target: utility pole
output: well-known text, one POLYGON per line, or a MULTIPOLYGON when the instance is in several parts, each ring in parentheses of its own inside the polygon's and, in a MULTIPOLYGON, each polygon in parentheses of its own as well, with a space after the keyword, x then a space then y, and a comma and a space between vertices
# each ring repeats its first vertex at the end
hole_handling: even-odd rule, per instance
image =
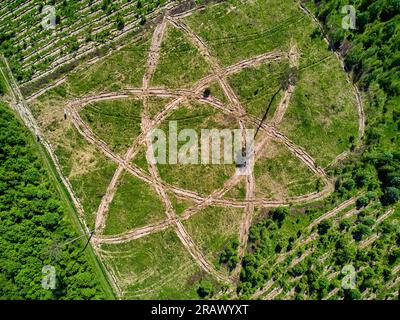
POLYGON ((82 251, 83 253, 89 244, 90 242, 90 241, 93 236, 95 232, 94 229, 90 234, 90 236, 82 251))

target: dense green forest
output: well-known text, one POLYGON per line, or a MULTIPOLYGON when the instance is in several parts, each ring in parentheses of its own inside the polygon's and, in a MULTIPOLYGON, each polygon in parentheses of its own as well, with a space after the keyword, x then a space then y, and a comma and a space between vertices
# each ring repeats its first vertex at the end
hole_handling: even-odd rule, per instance
POLYGON ((64 207, 49 178, 49 173, 45 170, 38 154, 38 146, 27 129, 25 129, 5 103, 0 103, 0 299, 105 299, 105 291, 100 285, 98 277, 94 272, 94 267, 88 263, 87 257, 83 251, 83 245, 80 241, 68 242, 78 236, 71 223, 66 216, 64 207), (54 290, 42 288, 42 279, 48 274, 42 272, 43 266, 54 266, 56 273, 56 286, 54 290))
MULTIPOLYGON (((356 151, 352 160, 337 168, 335 173, 342 176, 342 181, 351 179, 350 184, 360 188, 367 186, 369 190, 378 192, 383 204, 393 204, 399 200, 400 186, 400 142, 399 138, 400 118, 400 0, 362 0, 349 2, 340 0, 319 1, 315 0, 306 2, 321 22, 331 42, 331 47, 343 56, 346 69, 350 74, 354 83, 362 90, 366 115, 366 129, 365 138, 360 149, 356 151), (356 12, 356 28, 347 30, 342 27, 341 22, 344 16, 340 9, 349 4, 354 5, 356 12)), ((341 193, 347 192, 340 182, 336 185, 341 193)))
POLYGON ((367 133, 365 142, 369 150, 373 148, 392 150, 398 150, 399 141, 398 132, 400 125, 400 116, 399 112, 400 100, 400 0, 362 0, 354 1, 330 0, 328 1, 311 1, 307 2, 323 25, 331 41, 332 47, 343 55, 347 71, 351 74, 354 83, 364 92, 367 116, 367 133), (341 11, 342 7, 348 4, 353 4, 356 10, 356 28, 347 30, 342 28, 341 22, 344 15, 341 11))

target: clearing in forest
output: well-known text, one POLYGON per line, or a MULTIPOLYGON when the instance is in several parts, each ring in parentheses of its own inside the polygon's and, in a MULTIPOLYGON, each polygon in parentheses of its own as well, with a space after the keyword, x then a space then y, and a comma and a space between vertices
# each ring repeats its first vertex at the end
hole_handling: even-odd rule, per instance
POLYGON ((172 15, 167 12, 152 29, 133 42, 107 56, 68 75, 66 81, 30 101, 30 106, 47 139, 52 145, 63 169, 84 209, 84 219, 90 230, 94 230, 93 245, 104 262, 115 289, 121 297, 163 299, 196 298, 198 284, 206 280, 218 286, 235 286, 238 275, 238 268, 230 268, 219 258, 227 246, 237 242, 237 263, 241 260, 246 248, 249 229, 259 209, 312 202, 328 196, 333 188, 325 169, 338 156, 349 149, 351 142, 358 138, 358 108, 354 89, 348 82, 339 61, 316 31, 319 27, 292 1, 257 0, 244 2, 232 0, 202 7, 187 14, 172 15), (259 128, 255 143, 255 161, 253 174, 239 176, 234 165, 195 165, 151 164, 146 160, 147 134, 157 128, 168 128, 169 121, 176 121, 179 128, 190 128, 200 132, 202 128, 231 129, 259 128))

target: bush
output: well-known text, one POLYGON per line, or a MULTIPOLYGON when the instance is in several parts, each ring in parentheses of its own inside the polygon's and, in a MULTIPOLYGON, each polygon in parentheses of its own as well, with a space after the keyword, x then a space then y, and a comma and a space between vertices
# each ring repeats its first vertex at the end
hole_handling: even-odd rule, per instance
POLYGON ((357 300, 361 299, 361 294, 359 290, 357 289, 348 289, 344 291, 344 299, 347 300, 357 300))
POLYGON ((331 228, 332 227, 332 223, 330 221, 326 220, 325 220, 318 224, 318 225, 317 229, 319 234, 322 235, 326 234, 331 228))
POLYGON ((383 205, 390 205, 395 203, 399 201, 400 197, 400 194, 398 189, 394 187, 389 187, 384 189, 384 193, 382 197, 381 196, 381 201, 383 205))
POLYGON ((359 209, 363 207, 366 207, 368 205, 369 201, 369 200, 366 196, 363 196, 359 197, 356 201, 356 205, 357 209, 359 209))
POLYGON ((369 236, 371 233, 371 229, 367 226, 363 224, 359 224, 353 232, 353 238, 357 241, 361 241, 362 238, 365 237, 369 236))
POLYGON ((211 297, 213 294, 213 285, 207 280, 202 280, 197 290, 197 294, 202 298, 211 297))
POLYGON ((273 220, 277 221, 279 226, 280 228, 284 220, 288 214, 289 212, 288 208, 284 207, 281 207, 274 210, 272 216, 273 220))

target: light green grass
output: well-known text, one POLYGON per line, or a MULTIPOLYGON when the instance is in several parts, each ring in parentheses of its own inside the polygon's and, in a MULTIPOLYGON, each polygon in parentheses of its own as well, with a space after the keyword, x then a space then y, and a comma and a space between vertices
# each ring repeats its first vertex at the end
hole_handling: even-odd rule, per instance
POLYGON ((131 145, 133 141, 141 132, 140 117, 143 109, 143 105, 142 101, 127 99, 120 99, 122 100, 103 101, 92 103, 84 107, 80 112, 83 120, 91 127, 94 132, 101 140, 105 141, 112 150, 118 153, 123 154, 131 145))
POLYGON ((257 184, 256 187, 256 196, 271 199, 280 199, 292 196, 296 196, 316 191, 316 187, 317 177, 310 171, 308 167, 297 158, 281 144, 277 143, 273 141, 269 141, 264 148, 263 154, 256 162, 254 166, 254 173, 257 184))
POLYGON ((194 241, 205 254, 208 259, 218 268, 223 268, 219 264, 219 258, 220 254, 230 242, 238 239, 240 224, 245 210, 238 208, 207 207, 193 216, 188 220, 183 223, 192 237, 194 241))
MULTIPOLYGON (((235 164, 158 164, 158 168, 162 179, 166 182, 173 185, 205 194, 211 193, 215 189, 222 187, 224 182, 235 173, 235 164)), ((239 126, 233 118, 226 115, 216 109, 200 104, 194 102, 190 102, 183 105, 171 114, 171 116, 159 127, 168 133, 168 123, 173 120, 177 121, 178 131, 188 128, 194 129, 200 138, 201 129, 212 129, 239 128, 239 126)), ((185 142, 181 142, 178 146, 179 151, 179 147, 185 142)), ((200 147, 199 145, 199 162, 200 160, 200 147)))
POLYGON ((161 47, 160 59, 152 80, 152 86, 164 86, 170 88, 186 88, 192 86, 196 81, 201 79, 209 73, 209 66, 197 48, 190 41, 186 34, 180 30, 169 25, 168 24, 165 37, 161 47))
POLYGON ((117 234, 125 232, 135 228, 139 227, 159 221, 166 217, 165 212, 165 208, 161 199, 153 188, 137 178, 127 173, 124 173, 121 178, 114 196, 114 198, 110 205, 104 232, 106 234, 117 234))
POLYGON ((327 166, 337 155, 348 149, 350 145, 349 140, 351 136, 357 139, 358 129, 358 119, 354 93, 349 83, 347 83, 345 74, 341 69, 337 60, 330 60, 330 63, 321 63, 300 72, 300 77, 298 82, 291 102, 284 119, 279 128, 292 140, 297 144, 305 148, 320 166, 327 166))
POLYGON ((123 298, 130 299, 194 299, 198 298, 196 291, 198 286, 198 282, 203 276, 198 266, 185 249, 172 229, 165 231, 161 231, 125 244, 113 245, 102 245, 102 249, 114 252, 110 255, 104 256, 106 262, 112 269, 117 276, 118 281, 124 292, 123 298))
POLYGON ((208 87, 210 90, 210 96, 215 98, 226 104, 230 103, 219 83, 218 82, 214 82, 208 87))

